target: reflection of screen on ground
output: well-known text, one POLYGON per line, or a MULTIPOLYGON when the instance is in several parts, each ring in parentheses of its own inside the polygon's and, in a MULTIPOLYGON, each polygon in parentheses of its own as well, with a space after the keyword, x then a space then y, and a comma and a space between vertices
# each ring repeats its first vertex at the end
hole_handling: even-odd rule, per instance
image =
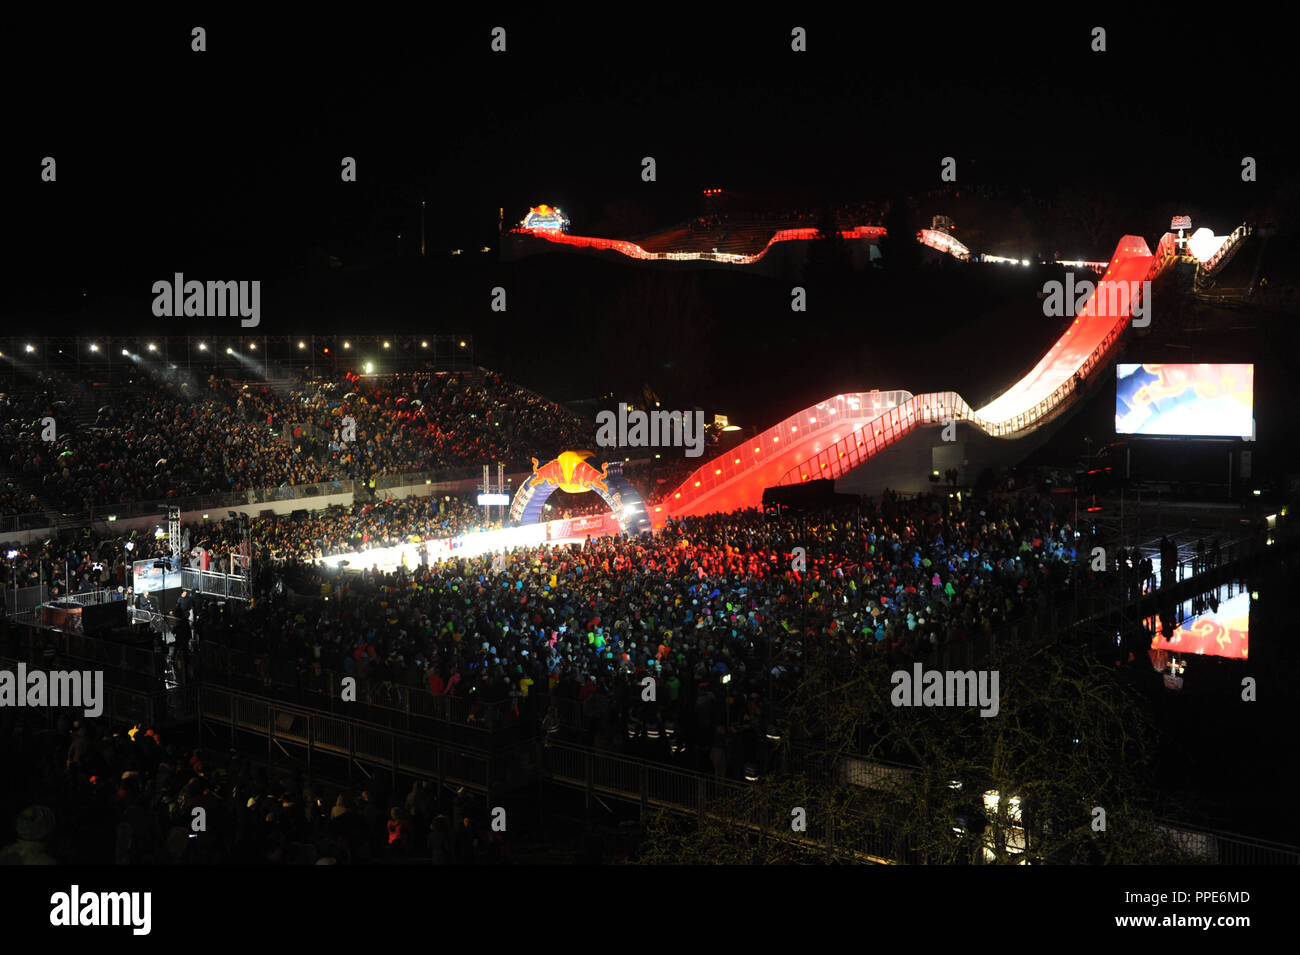
POLYGON ((1155 635, 1151 644, 1152 651, 1164 651, 1182 655, 1189 654, 1211 655, 1243 660, 1248 658, 1249 592, 1244 591, 1221 601, 1217 612, 1208 612, 1180 623, 1166 640, 1158 617, 1148 618, 1147 625, 1155 635))
POLYGON ((1253 364, 1155 363, 1117 365, 1116 432, 1123 434, 1252 438, 1254 434, 1253 409, 1253 364))

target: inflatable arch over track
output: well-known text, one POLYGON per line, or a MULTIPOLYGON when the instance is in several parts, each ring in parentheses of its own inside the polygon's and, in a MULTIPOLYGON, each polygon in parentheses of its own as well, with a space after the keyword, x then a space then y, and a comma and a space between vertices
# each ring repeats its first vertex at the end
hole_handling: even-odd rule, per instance
POLYGON ((596 491, 609 507, 624 533, 633 534, 645 533, 651 531, 651 522, 644 502, 639 493, 623 475, 621 462, 606 462, 599 471, 585 461, 592 453, 584 451, 566 451, 544 465, 539 466, 538 459, 532 457, 533 473, 521 485, 512 502, 510 513, 511 522, 515 524, 539 523, 547 499, 558 489, 571 493, 596 491))

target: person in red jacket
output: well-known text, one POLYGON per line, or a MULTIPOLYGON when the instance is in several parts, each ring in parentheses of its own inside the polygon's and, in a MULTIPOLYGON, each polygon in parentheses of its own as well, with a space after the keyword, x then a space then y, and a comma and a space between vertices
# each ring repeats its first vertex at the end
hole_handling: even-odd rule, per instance
POLYGON ((446 692, 445 682, 438 671, 435 669, 431 671, 428 680, 429 691, 433 696, 441 695, 446 692))
POLYGON ((390 819, 387 824, 388 836, 389 851, 400 855, 407 850, 410 836, 410 827, 401 808, 395 807, 390 810, 390 819))

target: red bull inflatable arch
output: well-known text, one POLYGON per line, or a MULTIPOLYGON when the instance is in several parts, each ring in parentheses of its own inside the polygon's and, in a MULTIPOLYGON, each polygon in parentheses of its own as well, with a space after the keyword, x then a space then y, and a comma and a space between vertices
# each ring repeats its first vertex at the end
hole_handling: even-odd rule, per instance
POLYGON ((639 493, 623 475, 621 462, 606 462, 599 471, 585 460, 592 452, 582 451, 566 451, 540 467, 537 458, 532 458, 533 472, 518 489, 511 505, 510 518, 513 525, 539 523, 548 498, 557 490, 575 493, 594 491, 606 502, 624 534, 648 533, 652 528, 646 506, 639 493))

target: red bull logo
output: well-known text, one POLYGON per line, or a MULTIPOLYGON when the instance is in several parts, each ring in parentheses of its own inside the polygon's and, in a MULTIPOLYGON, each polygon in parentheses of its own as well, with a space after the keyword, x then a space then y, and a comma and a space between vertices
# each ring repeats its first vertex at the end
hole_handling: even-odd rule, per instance
POLYGON ((584 459, 591 456, 591 452, 566 451, 544 465, 539 466, 538 459, 532 458, 533 472, 528 485, 536 487, 546 484, 574 494, 595 489, 604 495, 609 493, 607 478, 608 464, 604 464, 599 472, 584 459))

